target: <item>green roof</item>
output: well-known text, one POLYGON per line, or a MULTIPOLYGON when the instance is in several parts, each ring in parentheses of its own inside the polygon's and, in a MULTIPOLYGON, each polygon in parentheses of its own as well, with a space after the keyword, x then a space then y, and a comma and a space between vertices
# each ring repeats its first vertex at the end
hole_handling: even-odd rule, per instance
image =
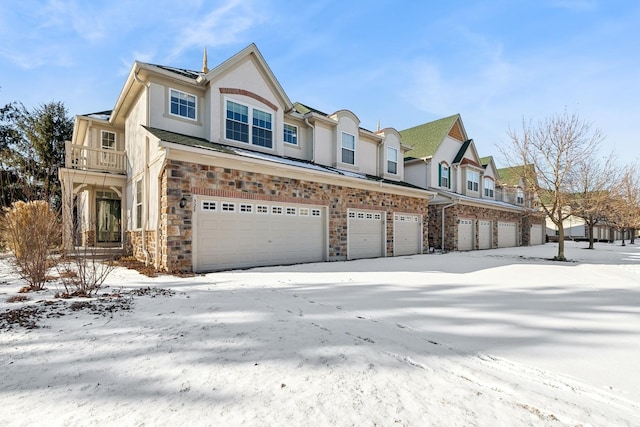
POLYGON ((402 138, 402 143, 414 148, 405 154, 405 158, 423 158, 432 156, 451 129, 455 122, 460 118, 459 113, 451 116, 410 128, 399 132, 402 138))
POLYGON ((504 168, 498 169, 498 173, 500 178, 501 183, 509 185, 518 185, 521 178, 524 178, 525 172, 525 167, 528 167, 529 169, 528 175, 535 179, 535 171, 532 164, 526 166, 522 165, 504 168))
POLYGON ((488 166, 491 162, 493 159, 493 157, 491 156, 487 156, 485 157, 481 157, 480 160, 480 164, 484 167, 488 166))

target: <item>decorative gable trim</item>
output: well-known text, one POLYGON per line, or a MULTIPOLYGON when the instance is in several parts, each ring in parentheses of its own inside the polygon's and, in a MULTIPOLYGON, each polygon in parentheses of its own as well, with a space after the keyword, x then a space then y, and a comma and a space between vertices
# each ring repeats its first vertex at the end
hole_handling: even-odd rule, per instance
POLYGON ((479 168, 482 169, 482 166, 476 162, 472 160, 464 157, 460 163, 462 165, 471 165, 479 168))
POLYGON ((229 88, 220 88, 219 90, 221 94, 228 94, 241 95, 249 97, 254 99, 270 107, 273 111, 278 111, 278 107, 274 104, 268 100, 261 96, 252 92, 243 89, 229 88))
POLYGON ((457 119, 454 123, 450 130, 449 129, 448 136, 449 136, 460 141, 464 141, 465 139, 464 134, 460 126, 459 119, 457 119))

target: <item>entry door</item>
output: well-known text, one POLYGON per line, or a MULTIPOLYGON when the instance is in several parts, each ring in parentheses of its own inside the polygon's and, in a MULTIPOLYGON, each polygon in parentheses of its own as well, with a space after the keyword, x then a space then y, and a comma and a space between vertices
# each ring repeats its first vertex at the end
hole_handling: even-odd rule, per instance
POLYGON ((103 199, 97 199, 97 221, 96 226, 97 242, 102 243, 117 243, 121 242, 121 200, 103 199))

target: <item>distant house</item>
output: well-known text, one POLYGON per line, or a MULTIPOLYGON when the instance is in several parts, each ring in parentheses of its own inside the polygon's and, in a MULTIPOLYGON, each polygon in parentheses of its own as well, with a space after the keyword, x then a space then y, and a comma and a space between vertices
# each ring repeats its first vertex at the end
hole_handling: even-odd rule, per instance
MULTIPOLYGON (((72 141, 67 142, 65 167, 60 170, 64 201, 65 243, 68 248, 76 245, 121 246, 137 258, 164 270, 205 271, 268 265, 419 254, 429 246, 427 221, 428 205, 437 193, 406 177, 404 158, 411 148, 404 143, 401 134, 393 128, 373 131, 362 128, 357 115, 347 109, 328 114, 290 100, 256 46, 252 44, 209 71, 205 53, 202 70, 196 71, 135 61, 112 110, 77 116, 72 141)), ((457 163, 466 171, 483 172, 475 156, 475 148, 469 145, 457 163)), ((516 226, 520 210, 495 202, 493 221, 500 217, 516 226)), ((463 218, 471 218, 475 205, 466 202, 453 209, 463 218)), ((484 187, 471 189, 466 196, 477 200, 484 187)), ((443 206, 444 197, 439 195, 438 206, 443 206)), ((495 235, 500 224, 492 223, 495 235)), ((500 242, 492 237, 490 246, 500 242)))
POLYGON ((519 187, 512 188, 501 180, 501 172, 497 169, 492 157, 480 157, 473 141, 468 136, 460 115, 458 114, 400 131, 403 143, 413 148, 405 155, 405 178, 408 182, 434 192, 438 195, 429 203, 429 245, 446 250, 471 250, 539 244, 544 243, 544 221, 533 207, 530 197, 519 187))

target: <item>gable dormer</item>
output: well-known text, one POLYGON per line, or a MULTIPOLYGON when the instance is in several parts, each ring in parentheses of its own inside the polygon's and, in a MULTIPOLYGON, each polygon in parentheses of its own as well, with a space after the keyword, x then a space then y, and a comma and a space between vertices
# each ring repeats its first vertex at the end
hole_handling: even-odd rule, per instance
POLYGON ((379 169, 381 172, 378 176, 391 180, 400 181, 404 179, 404 162, 402 161, 406 152, 413 148, 403 144, 400 133, 395 128, 385 128, 375 133, 381 136, 383 140, 378 153, 378 157, 380 160, 379 169))
POLYGON ((473 197, 480 197, 482 192, 481 176, 484 169, 481 164, 478 154, 472 139, 469 139, 462 144, 452 163, 459 170, 459 181, 462 185, 457 188, 458 193, 473 197))
POLYGON ((482 182, 482 198, 490 199, 494 201, 496 197, 496 193, 498 174, 498 170, 495 164, 494 160, 492 156, 488 156, 480 159, 480 162, 484 170, 483 174, 481 178, 482 182))

